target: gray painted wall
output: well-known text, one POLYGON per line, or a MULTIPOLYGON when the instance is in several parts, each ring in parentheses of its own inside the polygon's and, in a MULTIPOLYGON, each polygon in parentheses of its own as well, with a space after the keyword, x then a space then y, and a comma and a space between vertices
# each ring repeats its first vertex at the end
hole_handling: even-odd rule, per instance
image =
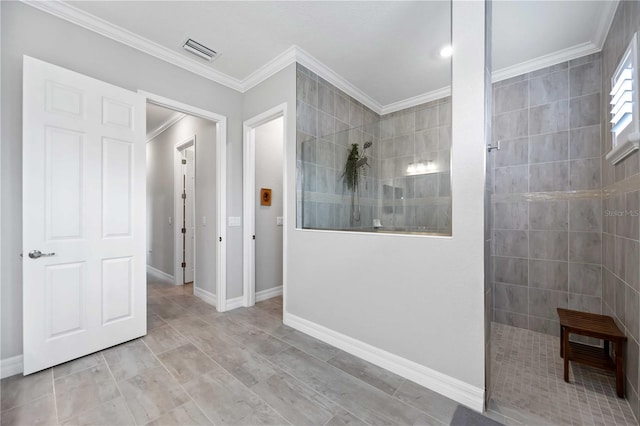
POLYGON ((256 275, 255 288, 256 292, 283 285, 283 226, 277 226, 277 217, 282 217, 284 208, 283 185, 283 118, 278 118, 255 129, 256 154, 255 199, 256 265, 256 275), (260 200, 260 188, 272 188, 272 206, 262 206, 260 200))
MULTIPOLYGON (((1 120, 2 160, 1 176, 2 220, 1 322, 2 345, 0 349, 0 359, 22 354, 22 266, 19 254, 22 250, 22 203, 21 199, 22 147, 22 58, 24 54, 61 66, 133 91, 140 89, 226 116, 228 120, 227 144, 228 166, 228 188, 227 207, 229 215, 241 216, 242 206, 242 136, 241 131, 242 95, 237 92, 87 30, 19 2, 1 2, 1 56, 2 116, 1 120)), ((228 298, 242 294, 242 245, 240 228, 229 228, 227 250, 228 298)))
POLYGON ((146 144, 147 162, 147 265, 151 266, 170 275, 174 275, 174 248, 173 225, 175 221, 173 197, 173 150, 171 146, 171 142, 163 133, 151 140, 146 144), (172 225, 169 225, 168 217, 172 217, 172 225))
POLYGON ((195 166, 196 182, 196 211, 195 215, 196 245, 196 286, 215 294, 216 265, 215 258, 218 245, 215 231, 216 217, 216 180, 215 167, 210 166, 216 164, 216 126, 214 122, 191 116, 187 116, 147 143, 147 216, 150 233, 148 237, 151 250, 147 257, 148 265, 174 276, 174 233, 176 227, 181 227, 181 212, 174 212, 174 157, 175 145, 185 141, 194 135, 196 136, 196 162, 195 166), (203 225, 202 216, 207 217, 207 226, 203 225), (168 222, 168 217, 172 217, 172 226, 168 222))

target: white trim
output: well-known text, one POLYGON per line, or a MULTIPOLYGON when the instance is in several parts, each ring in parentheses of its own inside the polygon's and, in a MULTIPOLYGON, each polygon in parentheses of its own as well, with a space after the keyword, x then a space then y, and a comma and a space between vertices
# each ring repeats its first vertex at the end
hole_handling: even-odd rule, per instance
POLYGON ((288 66, 296 62, 298 57, 300 48, 294 45, 293 45, 257 69, 244 79, 242 83, 243 87, 243 93, 251 89, 287 67, 288 66))
POLYGON ((194 286, 194 296, 198 297, 199 298, 205 302, 215 307, 216 305, 217 300, 216 295, 208 291, 194 286))
MULTIPOLYGON (((615 146, 606 154, 605 158, 613 164, 617 164, 629 155, 640 148, 640 133, 631 133, 624 142, 619 143, 615 146)), ((634 116, 633 120, 637 119, 634 116)))
POLYGON ((154 277, 164 279, 162 280, 167 280, 175 284, 174 280, 174 276, 167 273, 149 265, 147 265, 147 273, 154 276, 154 277))
POLYGON ((484 402, 484 390, 455 378, 366 343, 284 311, 283 320, 284 324, 367 361, 454 400, 479 412, 483 412, 484 402))
POLYGON ((23 372, 23 356, 20 355, 0 360, 0 380, 23 372))
POLYGON ((618 0, 608 0, 610 1, 601 2, 601 4, 604 9, 599 23, 596 32, 594 39, 595 45, 599 47, 600 51, 603 47, 614 19, 615 15, 619 2, 618 0))
POLYGON ((255 293, 255 302, 259 302, 275 297, 277 297, 283 294, 283 286, 277 286, 279 287, 275 287, 260 291, 255 293))
POLYGON ((152 41, 132 32, 75 7, 68 3, 57 0, 53 1, 33 1, 21 0, 26 4, 63 19, 89 30, 138 50, 203 77, 238 91, 242 91, 242 81, 214 69, 209 65, 188 57, 186 53, 175 51, 152 41))
MULTIPOLYGON (((287 160, 287 104, 283 103, 243 122, 243 259, 243 291, 242 302, 245 307, 253 306, 256 302, 255 281, 255 242, 253 238, 255 231, 255 129, 264 124, 278 118, 283 117, 283 165, 283 213, 284 217, 283 228, 283 244, 287 237, 287 199, 286 181, 287 174, 286 170, 287 160)), ((286 269, 286 250, 283 246, 283 274, 286 269)))
POLYGON ((446 87, 429 92, 400 101, 383 106, 380 115, 384 115, 426 103, 446 97, 451 95, 451 86, 446 87))
MULTIPOLYGON (((174 236, 173 241, 174 263, 174 285, 184 285, 184 270, 181 278, 180 273, 182 269, 182 251, 179 249, 182 248, 182 223, 178 220, 182 215, 178 212, 182 212, 182 199, 180 195, 182 192, 182 155, 182 151, 192 146, 196 149, 196 155, 197 157, 196 139, 196 135, 194 134, 175 144, 173 152, 173 203, 174 207, 173 212, 173 220, 174 236)), ((194 234, 194 247, 193 249, 194 261, 196 256, 195 247, 196 236, 194 234)), ((197 285, 195 274, 195 263, 194 265, 194 289, 197 285)), ((195 202, 192 209, 195 213, 195 202)), ((193 219, 195 224, 195 216, 193 219)))
POLYGON ((167 120, 163 123, 154 130, 148 133, 146 137, 147 139, 147 143, 156 137, 175 124, 185 117, 186 117, 186 114, 181 113, 177 113, 173 115, 167 120))
POLYGON ((571 60, 598 52, 602 49, 592 42, 586 42, 574 46, 532 59, 527 61, 494 71, 492 74, 492 81, 493 83, 524 74, 530 72, 571 60))
POLYGON ((299 47, 295 46, 296 50, 296 61, 300 64, 306 67, 322 78, 335 86, 350 96, 363 104, 375 112, 380 114, 383 108, 382 105, 353 84, 308 53, 299 47))
POLYGON ((238 297, 226 300, 226 309, 227 311, 242 307, 243 307, 243 296, 238 297))
POLYGON ((220 241, 216 255, 216 294, 217 298, 216 309, 220 312, 226 311, 226 265, 227 229, 226 225, 227 199, 226 195, 227 173, 227 118, 221 115, 148 92, 139 90, 137 92, 145 96, 148 102, 194 116, 216 122, 216 180, 217 208, 216 235, 220 241))

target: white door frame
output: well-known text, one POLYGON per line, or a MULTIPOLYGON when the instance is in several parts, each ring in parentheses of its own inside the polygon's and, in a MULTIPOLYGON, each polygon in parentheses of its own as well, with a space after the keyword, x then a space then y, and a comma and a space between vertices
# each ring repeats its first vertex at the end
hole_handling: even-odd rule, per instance
MULTIPOLYGON (((187 114, 215 122, 216 126, 216 185, 217 211, 216 232, 219 242, 218 250, 216 250, 216 288, 215 303, 216 309, 220 312, 226 311, 226 249, 227 245, 226 230, 226 169, 227 120, 225 116, 144 91, 138 89, 138 92, 147 98, 147 102, 187 114)), ((194 284, 194 295, 201 297, 202 291, 194 284)))
MULTIPOLYGON (((177 218, 183 216, 179 213, 182 208, 182 199, 180 195, 182 192, 182 165, 181 161, 182 157, 182 151, 192 146, 196 146, 196 135, 193 135, 174 145, 173 157, 174 165, 174 189, 173 193, 174 205, 174 215, 173 219, 174 225, 174 285, 183 285, 183 279, 179 277, 179 270, 183 268, 181 265, 182 261, 180 248, 182 248, 182 235, 181 231, 182 225, 178 226, 177 218)), ((194 246, 193 250, 194 258, 194 281, 193 279, 194 288, 198 286, 196 285, 195 252, 195 239, 197 238, 194 234, 194 246)), ((193 223, 195 226, 195 204, 192 210, 194 213, 193 223)), ((191 202, 195 203, 195 199, 195 194, 191 198, 191 202)))
POLYGON ((283 293, 285 293, 286 286, 287 242, 287 231, 288 227, 287 208, 288 197, 287 190, 287 144, 287 104, 283 103, 243 122, 243 306, 247 307, 255 305, 255 242, 253 238, 255 234, 255 143, 255 129, 260 126, 275 119, 283 117, 283 203, 283 293))

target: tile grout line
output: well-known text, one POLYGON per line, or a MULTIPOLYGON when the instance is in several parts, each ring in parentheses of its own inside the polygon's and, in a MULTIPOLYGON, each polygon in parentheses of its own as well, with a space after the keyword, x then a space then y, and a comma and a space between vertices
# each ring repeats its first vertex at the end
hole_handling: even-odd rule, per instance
POLYGON ((50 368, 51 374, 52 389, 54 406, 54 410, 56 418, 56 424, 61 424, 61 422, 59 416, 57 404, 57 398, 55 386, 55 380, 54 375, 53 368, 50 368))
MULTIPOLYGON (((256 353, 250 350, 252 354, 268 363, 278 370, 292 378, 303 387, 320 396, 332 402, 351 415, 360 420, 364 423, 369 424, 354 414, 348 409, 344 407, 341 403, 330 398, 317 391, 300 379, 289 372, 284 370, 272 362, 269 358, 256 353)), ((283 341, 277 338, 277 337, 266 331, 260 330, 272 337, 273 337, 288 345, 289 347, 283 349, 271 356, 275 356, 292 348, 296 349, 310 356, 320 362, 325 363, 332 366, 326 362, 320 359, 296 346, 283 341)), ((335 415, 324 424, 326 425, 335 415)), ((230 321, 235 322, 231 318, 230 321)))
POLYGON ((127 403, 126 399, 123 394, 117 381, 102 351, 101 350, 100 355, 105 364, 110 375, 116 386, 116 388, 126 407, 130 417, 134 424, 138 425, 131 409, 127 403))
MULTIPOLYGON (((244 328, 257 330, 289 346, 274 354, 274 356, 287 350, 292 347, 304 353, 329 367, 339 373, 345 375, 354 379, 368 387, 389 397, 401 404, 413 408, 439 422, 441 421, 427 412, 383 391, 367 382, 318 358, 295 345, 282 340, 273 334, 273 330, 269 331, 261 328, 252 324, 243 323, 236 318, 228 318, 229 321, 244 328)), ((249 387, 236 378, 231 372, 221 365, 211 356, 206 352, 200 348, 198 344, 187 336, 183 334, 172 324, 167 321, 167 324, 204 354, 227 373, 255 395, 288 422, 288 420, 281 415, 279 411, 266 402, 249 387)), ((252 354, 287 374, 305 387, 338 405, 350 414, 357 418, 351 411, 343 407, 340 402, 334 400, 318 392, 312 388, 295 376, 277 366, 266 357, 256 353, 249 349, 252 354)), ((224 333, 229 335, 229 338, 239 345, 244 346, 239 342, 229 333, 224 333)), ((169 373, 173 377, 164 364, 158 358, 158 360, 169 373)), ((156 358, 158 356, 143 342, 156 358)), ((185 393, 191 398, 191 396, 185 389, 185 393)), ((189 308, 182 308, 186 310, 189 308)))
MULTIPOLYGON (((416 409, 421 412, 438 421, 440 421, 429 413, 411 404, 401 400, 395 396, 395 395, 402 384, 409 380, 402 378, 403 380, 399 386, 395 389, 393 394, 389 394, 356 376, 331 364, 326 361, 322 360, 298 347, 298 346, 290 344, 290 348, 286 348, 274 355, 274 356, 283 352, 291 348, 292 347, 304 353, 322 363, 325 364, 336 371, 340 374, 344 374, 383 394, 390 397, 400 403, 416 409)), ((290 373, 283 370, 284 372, 303 384, 308 388, 337 404, 342 407, 340 402, 332 399, 321 394, 298 378, 290 373)), ((355 415, 345 408, 345 410, 356 417, 355 415)), ((367 362, 358 357, 355 358, 367 362)), ((328 360, 330 360, 336 357, 336 355, 328 360)), ((443 395, 439 394, 438 395, 445 397, 443 395)), ((383 369, 385 371, 389 370, 383 369)), ((271 361, 267 359, 267 361, 271 361)))
MULTIPOLYGON (((231 377, 238 382, 281 417, 284 420, 289 424, 292 425, 282 414, 247 386, 238 379, 229 371, 203 350, 187 336, 183 334, 176 328, 173 325, 169 324, 174 330, 197 348, 201 352, 231 377)), ((176 378, 176 381, 184 391, 205 416, 210 421, 215 424, 206 414, 204 410, 199 405, 182 384, 176 378)), ((171 377, 175 377, 173 375, 164 364, 148 346, 143 340, 144 344, 165 369, 171 377)), ((234 340, 239 345, 241 344, 234 340)), ((256 356, 260 356, 257 353, 256 356)))
MULTIPOLYGON (((328 363, 305 351, 297 346, 281 340, 276 336, 272 334, 272 331, 267 331, 259 328, 252 324, 250 325, 244 324, 233 318, 228 318, 232 323, 251 329, 257 330, 289 346, 273 355, 274 356, 292 348, 292 347, 304 353, 320 362, 328 365, 342 374, 346 374, 351 377, 378 391, 382 392, 381 390, 362 380, 328 363)), ((282 369, 271 361, 269 358, 248 349, 253 355, 261 359, 291 377, 306 388, 328 400, 334 403, 353 416, 368 424, 342 405, 339 401, 336 401, 320 393, 292 374, 282 369)), ((239 381, 233 374, 221 365, 212 357, 203 350, 194 342, 186 336, 184 336, 206 356, 212 360, 235 379, 239 381)), ((259 399, 267 404, 279 414, 281 413, 276 410, 258 395, 249 387, 240 382, 247 388, 255 394, 259 399)), ((243 345, 231 336, 230 337, 234 342, 241 346, 243 345)), ((404 404, 409 405, 402 401, 395 398, 393 398, 404 404)), ((430 414, 426 414, 433 418, 430 414)))
MULTIPOLYGON (((139 339, 152 355, 156 359, 160 365, 169 375, 179 385, 182 390, 200 411, 211 424, 215 425, 215 422, 207 416, 206 412, 201 407, 184 387, 182 383, 181 384, 168 369, 166 366, 143 340, 139 339)), ((178 406, 174 407, 150 421, 154 421, 169 413, 175 409, 184 405, 188 402, 188 401, 178 406)), ((153 368, 159 368, 157 367, 150 367, 153 368)))

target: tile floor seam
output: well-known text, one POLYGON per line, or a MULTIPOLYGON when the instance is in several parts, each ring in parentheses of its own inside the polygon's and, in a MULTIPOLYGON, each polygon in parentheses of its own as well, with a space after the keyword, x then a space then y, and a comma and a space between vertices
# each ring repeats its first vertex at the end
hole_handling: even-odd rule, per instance
POLYGON ((56 424, 59 425, 61 424, 59 416, 57 404, 57 400, 55 386, 55 380, 53 371, 53 367, 49 370, 51 371, 52 389, 54 408, 54 410, 56 418, 56 424))
MULTIPOLYGON (((251 326, 247 328, 252 328, 260 331, 274 338, 283 343, 289 346, 270 356, 272 357, 277 355, 293 347, 298 350, 312 357, 318 361, 328 365, 343 374, 346 374, 354 378, 378 391, 382 392, 386 395, 389 395, 379 389, 360 379, 318 358, 298 347, 294 345, 287 342, 283 341, 271 333, 266 331, 260 330, 255 327, 251 326)), ((272 362, 269 358, 256 353, 251 351, 253 355, 254 355, 266 361, 271 365, 275 367, 279 370, 287 374, 293 378, 298 382, 302 383, 305 387, 331 401, 342 408, 347 412, 360 420, 362 420, 354 414, 349 410, 342 406, 340 402, 334 400, 316 391, 301 380, 297 377, 288 372, 283 370, 272 362)), ((203 353, 227 372, 235 378, 232 373, 219 364, 210 356, 204 351, 200 349, 203 353)), ((246 327, 248 326, 245 324, 240 324, 232 318, 228 319, 236 324, 246 327)), ((242 344, 230 336, 233 341, 240 345, 242 344)), ((405 405, 409 405, 398 399, 395 399, 403 404, 405 405)), ((284 418, 277 409, 276 411, 280 416, 284 418)), ((425 413, 430 417, 433 418, 429 413, 425 413)), ((249 389, 253 392, 251 388, 245 385, 249 389)), ((263 402, 264 400, 256 394, 263 402)), ((276 409, 269 405, 272 409, 276 409)), ((286 417, 284 421, 288 421, 286 417)), ((184 336, 188 339, 190 338, 184 336)), ((418 410, 422 412, 422 410, 418 410)))
MULTIPOLYGON (((358 377, 353 375, 350 373, 344 370, 329 363, 330 360, 338 356, 340 354, 337 354, 328 360, 325 361, 317 357, 294 344, 283 341, 279 339, 279 340, 288 345, 312 357, 318 361, 322 363, 326 364, 341 373, 346 374, 351 377, 354 378, 370 387, 387 395, 406 405, 411 406, 405 402, 399 399, 394 396, 397 391, 402 384, 406 379, 395 389, 393 394, 389 394, 358 377)), ((286 348, 271 356, 274 356, 281 353, 291 348, 286 348)), ((350 355, 347 351, 342 351, 350 355)), ((305 336, 309 336, 306 333, 305 336)), ((382 369, 388 371, 390 370, 382 369)), ((417 408, 416 406, 412 408, 417 408)), ((357 357, 355 358, 362 359, 357 357)), ((362 361, 369 362, 364 360, 362 361)), ((277 337, 272 335, 273 337, 277 337)), ((336 346, 331 346, 334 347, 336 346)), ((381 368, 383 367, 378 367, 381 368)), ((425 413, 428 414, 430 413, 425 413)))
MULTIPOLYGON (((191 395, 186 389, 183 384, 179 382, 177 378, 172 374, 164 363, 158 357, 148 346, 141 338, 140 340, 156 359, 168 374, 172 378, 176 381, 182 390, 196 406, 206 418, 210 421, 213 426, 215 423, 206 413, 203 409, 191 395)), ((159 418, 173 410, 178 407, 174 407, 156 418, 159 418)), ((187 403, 186 403, 179 405, 181 406, 187 403)), ((150 420, 148 423, 154 420, 150 420)))
MULTIPOLYGON (((345 371, 326 362, 314 357, 317 361, 325 364, 335 370, 339 374, 346 375, 360 382, 366 386, 371 388, 374 392, 378 392, 393 399, 403 405, 417 410, 425 414, 435 421, 440 422, 439 420, 427 412, 417 407, 399 399, 387 393, 365 381, 345 371)), ((296 347, 296 349, 312 357, 312 355, 307 353, 296 347)), ((294 377, 291 373, 284 371, 288 374, 300 381, 302 381, 295 376, 294 377)), ((335 403, 340 405, 340 403, 328 397, 326 397, 335 403)), ((382 414, 380 415, 384 417, 390 421, 394 421, 382 414)), ((348 409, 347 411, 353 415, 348 409)))
MULTIPOLYGON (((246 388, 261 401, 269 407, 289 424, 293 426, 281 413, 265 401, 249 387, 247 386, 234 376, 231 371, 228 370, 206 352, 196 345, 188 336, 181 333, 179 329, 172 324, 168 323, 173 329, 190 343, 192 344, 208 358, 233 378, 246 388)), ((189 397, 203 413, 208 420, 215 424, 206 414, 203 409, 199 406, 195 400, 184 387, 182 383, 179 383, 181 387, 189 397)), ((154 354, 144 341, 143 342, 156 358, 172 377, 174 377, 173 375, 155 353, 154 354)), ((239 345, 242 344, 234 339, 231 339, 239 345)), ((254 354, 259 357, 262 358, 259 354, 254 354)), ((267 360, 270 364, 273 364, 267 360)))
POLYGON ((120 396, 123 400, 133 424, 137 425, 139 423, 137 423, 134 415, 126 400, 118 382, 115 377, 102 351, 101 350, 100 354, 108 370, 110 375, 114 382, 120 396))
MULTIPOLYGON (((348 408, 344 407, 340 401, 336 401, 333 399, 317 391, 310 386, 305 382, 295 376, 291 373, 284 370, 266 358, 262 357, 264 359, 282 373, 286 374, 293 379, 299 384, 303 387, 309 390, 314 394, 316 394, 328 400, 335 404, 349 414, 362 421, 363 423, 370 424, 357 416, 353 413, 348 408)), ((328 423, 335 415, 326 421, 328 423)), ((257 385, 261 382, 252 385, 252 387, 257 385)), ((256 356, 261 357, 260 354, 256 356)), ((274 376, 275 374, 269 377, 269 378, 274 376)))

